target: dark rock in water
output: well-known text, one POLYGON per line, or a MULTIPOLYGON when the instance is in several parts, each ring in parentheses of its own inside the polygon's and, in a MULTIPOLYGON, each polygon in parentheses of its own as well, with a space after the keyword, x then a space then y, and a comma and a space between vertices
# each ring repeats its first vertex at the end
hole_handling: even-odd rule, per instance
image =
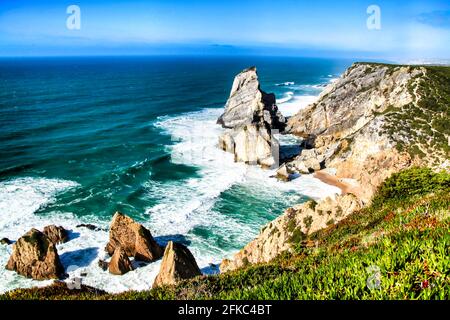
POLYGON ((68 232, 62 227, 61 226, 49 225, 44 228, 43 233, 55 244, 63 243, 68 241, 68 232))
POLYGON ((75 227, 80 228, 86 228, 93 231, 98 231, 102 229, 92 224, 80 224, 75 227))
POLYGON ((117 247, 120 247, 124 250, 128 257, 133 257, 137 260, 151 262, 160 258, 163 254, 163 248, 157 244, 152 236, 150 231, 140 224, 136 222, 131 218, 117 211, 113 218, 110 229, 109 241, 105 249, 109 255, 113 255, 117 247))
POLYGON ((98 266, 104 271, 108 270, 109 264, 109 263, 103 260, 99 260, 98 262, 98 266))
POLYGON ((55 244, 43 233, 36 229, 32 229, 20 238, 17 241, 13 246, 13 251, 6 266, 6 269, 16 272, 26 277, 38 280, 54 279, 58 279, 62 277, 64 273, 64 269, 60 261, 58 253, 55 244))
POLYGON ((12 244, 12 241, 10 239, 6 238, 2 238, 1 240, 0 238, 0 244, 3 244, 8 245, 12 244))
POLYGON ((109 264, 109 271, 111 274, 118 275, 122 275, 128 272, 133 270, 132 264, 131 263, 126 253, 121 247, 117 247, 113 255, 109 264))
POLYGON ((181 244, 170 241, 166 247, 164 254, 159 273, 154 282, 153 287, 164 285, 172 285, 183 279, 188 279, 202 274, 198 266, 194 257, 187 247, 181 244))

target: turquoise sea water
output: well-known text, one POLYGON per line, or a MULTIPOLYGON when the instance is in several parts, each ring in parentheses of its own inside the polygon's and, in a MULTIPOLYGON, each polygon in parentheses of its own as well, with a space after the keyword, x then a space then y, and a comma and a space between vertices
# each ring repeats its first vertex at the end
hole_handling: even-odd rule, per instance
MULTIPOLYGON (((337 191, 306 175, 292 183, 281 183, 270 177, 274 173, 232 162, 232 156, 216 149, 217 138, 222 129, 214 123, 223 109, 235 74, 248 66, 257 65, 263 91, 275 93, 282 111, 289 115, 321 92, 324 86, 342 73, 352 61, 297 58, 246 57, 238 58, 206 57, 97 57, 93 58, 56 58, 0 59, 0 237, 17 238, 32 227, 40 228, 51 223, 57 223, 71 230, 71 241, 58 247, 62 262, 70 272, 87 272, 84 282, 114 292, 130 289, 144 289, 149 287, 158 270, 159 262, 143 266, 122 277, 112 276, 97 267, 97 260, 105 257, 103 249, 108 237, 107 228, 113 213, 118 210, 133 217, 148 227, 161 244, 169 240, 181 241, 188 245, 205 273, 218 271, 209 263, 218 263, 253 239, 263 225, 277 216, 286 208, 310 197, 321 197, 337 191), (76 227, 80 223, 94 223, 106 230, 94 231, 76 227)), ((0 267, 0 292, 13 288, 47 284, 26 279, 0 267)), ((12 247, 1 245, 0 250, 0 264, 5 265, 12 247)))

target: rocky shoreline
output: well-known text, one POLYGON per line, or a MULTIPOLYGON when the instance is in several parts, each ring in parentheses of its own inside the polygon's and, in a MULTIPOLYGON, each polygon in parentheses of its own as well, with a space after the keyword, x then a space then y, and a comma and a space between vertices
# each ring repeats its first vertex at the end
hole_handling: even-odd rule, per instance
MULTIPOLYGON (((301 110, 293 117, 286 119, 277 108, 275 96, 261 90, 256 68, 252 67, 244 70, 235 77, 230 94, 223 113, 216 122, 226 130, 218 139, 219 148, 234 155, 235 161, 260 166, 264 169, 276 169, 276 178, 288 183, 302 174, 312 174, 315 178, 341 189, 341 194, 318 201, 311 200, 286 210, 282 215, 262 228, 260 234, 230 259, 223 259, 219 271, 226 273, 252 264, 267 263, 282 253, 291 251, 300 244, 310 248, 318 244, 305 241, 308 235, 338 223, 353 213, 369 205, 379 185, 392 174, 417 165, 428 166, 434 169, 449 170, 448 153, 444 150, 431 151, 425 146, 419 146, 424 156, 407 151, 416 143, 413 139, 399 142, 399 132, 392 132, 392 113, 401 113, 412 106, 423 109, 424 96, 420 94, 420 84, 428 79, 430 70, 424 67, 396 66, 365 63, 355 63, 335 82, 326 87, 316 102, 301 110), (303 139, 297 154, 284 157, 274 133, 295 135, 303 139)), ((109 240, 105 248, 111 261, 99 261, 99 268, 118 276, 134 271, 133 261, 149 263, 162 259, 160 270, 153 284, 154 288, 178 283, 202 275, 195 258, 185 245, 171 241, 164 247, 157 243, 149 230, 126 215, 116 212, 112 219, 109 231, 109 240)), ((41 231, 32 229, 14 242, 5 238, 0 242, 14 247, 6 268, 26 277, 38 280, 51 279, 63 279, 67 277, 59 259, 56 244, 70 241, 67 230, 51 224, 41 231)), ((99 229, 93 225, 82 225, 91 230, 99 229)))

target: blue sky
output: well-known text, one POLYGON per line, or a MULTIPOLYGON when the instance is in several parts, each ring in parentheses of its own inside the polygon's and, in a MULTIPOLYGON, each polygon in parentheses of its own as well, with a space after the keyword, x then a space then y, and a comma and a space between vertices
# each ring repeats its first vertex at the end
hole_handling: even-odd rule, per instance
POLYGON ((395 0, 350 1, 256 0, 131 0, 125 1, 103 0, 0 0, 0 56, 84 55, 165 54, 246 54, 354 56, 391 59, 450 59, 450 1, 438 0, 405 1, 395 0), (66 26, 66 8, 70 5, 78 5, 81 10, 81 30, 69 30, 66 26), (367 7, 374 4, 381 8, 381 30, 370 30, 366 27, 367 7))

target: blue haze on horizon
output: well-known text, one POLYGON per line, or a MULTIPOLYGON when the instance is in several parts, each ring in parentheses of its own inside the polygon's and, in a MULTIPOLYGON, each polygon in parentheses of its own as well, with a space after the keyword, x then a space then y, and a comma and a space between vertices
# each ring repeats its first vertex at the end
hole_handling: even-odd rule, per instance
POLYGON ((103 55, 172 55, 177 54, 256 55, 285 55, 355 57, 379 59, 450 59, 450 2, 442 0, 414 0, 409 2, 394 0, 344 1, 246 0, 211 1, 203 0, 119 0, 72 0, 68 1, 48 0, 37 1, 25 0, 0 0, 0 56, 70 56, 103 55), (81 30, 69 30, 66 26, 66 7, 75 4, 81 8, 81 30), (381 10, 381 30, 369 30, 366 26, 368 5, 377 4, 381 10))

